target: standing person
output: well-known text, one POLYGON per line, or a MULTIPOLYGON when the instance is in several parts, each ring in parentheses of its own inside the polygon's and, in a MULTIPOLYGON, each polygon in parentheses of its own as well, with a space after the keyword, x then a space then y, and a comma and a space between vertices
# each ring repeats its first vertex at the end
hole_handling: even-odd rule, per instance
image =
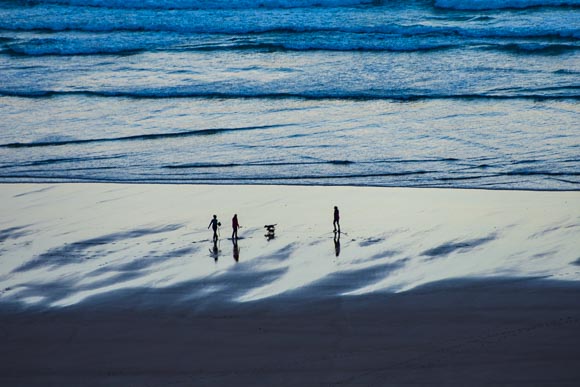
POLYGON ((334 221, 333 219, 334 232, 337 232, 337 227, 340 234, 340 222, 339 224, 340 219, 339 210, 337 206, 334 206, 334 221))
POLYGON ((209 225, 208 226, 208 230, 211 226, 213 230, 213 240, 215 243, 218 239, 218 235, 217 230, 218 232, 218 226, 222 225, 221 224, 218 220, 216 215, 213 215, 213 219, 211 220, 209 225))
POLYGON ((240 227, 237 216, 235 213, 232 219, 232 230, 233 228, 232 236, 232 240, 235 239, 237 240, 238 238, 238 230, 240 227))

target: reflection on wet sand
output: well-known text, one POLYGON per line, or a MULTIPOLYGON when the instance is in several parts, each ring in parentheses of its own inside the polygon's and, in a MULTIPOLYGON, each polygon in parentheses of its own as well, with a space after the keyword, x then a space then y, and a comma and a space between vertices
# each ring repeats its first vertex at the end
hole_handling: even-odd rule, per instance
POLYGON ((213 259, 214 257, 215 262, 217 262, 219 257, 220 251, 218 246, 219 240, 217 238, 213 240, 213 245, 211 249, 210 250, 210 254, 213 259))
POLYGON ((169 289, 182 302, 218 294, 228 301, 247 302, 285 294, 332 295, 359 295, 377 292, 403 292, 429 283, 466 277, 543 278, 566 281, 580 281, 577 243, 580 233, 577 193, 484 192, 474 191, 360 189, 289 187, 236 187, 237 197, 247 200, 234 203, 222 187, 185 187, 123 186, 127 197, 111 201, 117 194, 107 186, 64 185, 33 195, 17 196, 31 187, 6 185, 0 192, 0 205, 5 221, 1 228, 0 303, 10 302, 51 307, 74 305, 90 297, 144 289, 169 289), (248 227, 244 233, 244 260, 240 259, 241 247, 237 238, 221 247, 219 238, 208 242, 206 218, 195 221, 182 210, 192 206, 191 195, 197 198, 195 210, 200 213, 206 203, 226 203, 221 212, 243 210, 248 227), (341 193, 341 209, 348 217, 349 234, 334 232, 332 253, 328 240, 328 192, 341 193), (284 219, 282 232, 271 221, 284 219), (380 211, 386 195, 391 205, 380 211), (218 259, 222 254, 231 255, 233 259, 218 259), (37 211, 39 204, 52 211, 37 211), (143 212, 143 203, 147 203, 148 212, 143 212), (331 254, 341 259, 325 259, 331 254))
POLYGON ((236 262, 239 262, 240 253, 240 249, 238 243, 238 239, 236 238, 232 238, 233 246, 233 257, 236 262))
POLYGON ((335 253, 336 257, 339 257, 340 253, 341 246, 340 243, 340 232, 336 232, 335 230, 333 239, 334 241, 335 253))

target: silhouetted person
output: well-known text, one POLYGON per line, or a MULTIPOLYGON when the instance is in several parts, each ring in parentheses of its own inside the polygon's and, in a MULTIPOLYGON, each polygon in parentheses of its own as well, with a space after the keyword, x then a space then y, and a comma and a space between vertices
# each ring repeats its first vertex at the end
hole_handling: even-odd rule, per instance
POLYGON ((340 233, 335 232, 334 235, 334 243, 336 256, 337 258, 340 254, 340 233))
POLYGON ((239 252, 240 250, 238 244, 237 239, 232 239, 233 245, 233 257, 236 262, 240 261, 239 260, 239 252))
POLYGON ((337 206, 334 206, 334 216, 333 220, 334 232, 338 231, 340 234, 340 216, 339 211, 337 206))
POLYGON ((238 239, 238 230, 240 227, 237 216, 235 213, 232 219, 232 227, 233 231, 232 234, 232 239, 238 239))
POLYGON ((208 229, 211 227, 213 231, 213 240, 215 243, 218 239, 218 226, 222 225, 219 222, 216 215, 213 215, 213 219, 211 220, 209 226, 208 224, 208 229))

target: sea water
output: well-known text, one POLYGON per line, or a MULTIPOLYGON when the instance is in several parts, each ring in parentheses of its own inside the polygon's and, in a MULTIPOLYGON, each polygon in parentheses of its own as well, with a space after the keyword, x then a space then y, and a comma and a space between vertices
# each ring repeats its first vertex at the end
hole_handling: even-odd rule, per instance
POLYGON ((0 182, 111 182, 348 185, 551 190, 580 190, 580 52, 580 0, 211 0, 0 0, 0 182))

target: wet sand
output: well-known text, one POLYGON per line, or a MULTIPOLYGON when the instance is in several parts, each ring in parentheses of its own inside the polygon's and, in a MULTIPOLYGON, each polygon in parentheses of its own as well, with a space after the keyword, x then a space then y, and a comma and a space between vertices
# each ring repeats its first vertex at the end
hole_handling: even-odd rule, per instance
POLYGON ((574 386, 580 379, 580 336, 579 285, 573 284, 490 280, 442 283, 395 295, 375 295, 344 298, 300 299, 284 296, 249 304, 213 304, 209 299, 203 307, 161 305, 151 308, 151 301, 169 299, 179 290, 120 294, 59 311, 3 313, 0 380, 4 386, 68 386, 193 385, 197 386, 272 385, 290 386, 305 385, 383 386, 388 385, 483 385, 574 386))
POLYGON ((578 385, 580 376, 577 364, 580 357, 580 195, 575 192, 535 192, 327 187, 177 186, 82 184, 56 185, 4 185, 0 187, 0 252, 0 384, 9 386, 248 385, 338 385, 359 386, 392 385, 578 385), (221 238, 215 254, 207 226, 213 212, 222 220, 221 238), (228 221, 237 212, 242 226, 236 255, 228 221), (332 232, 332 206, 339 205, 343 232, 338 243, 332 232), (263 224, 277 223, 275 239, 267 241, 263 224))

